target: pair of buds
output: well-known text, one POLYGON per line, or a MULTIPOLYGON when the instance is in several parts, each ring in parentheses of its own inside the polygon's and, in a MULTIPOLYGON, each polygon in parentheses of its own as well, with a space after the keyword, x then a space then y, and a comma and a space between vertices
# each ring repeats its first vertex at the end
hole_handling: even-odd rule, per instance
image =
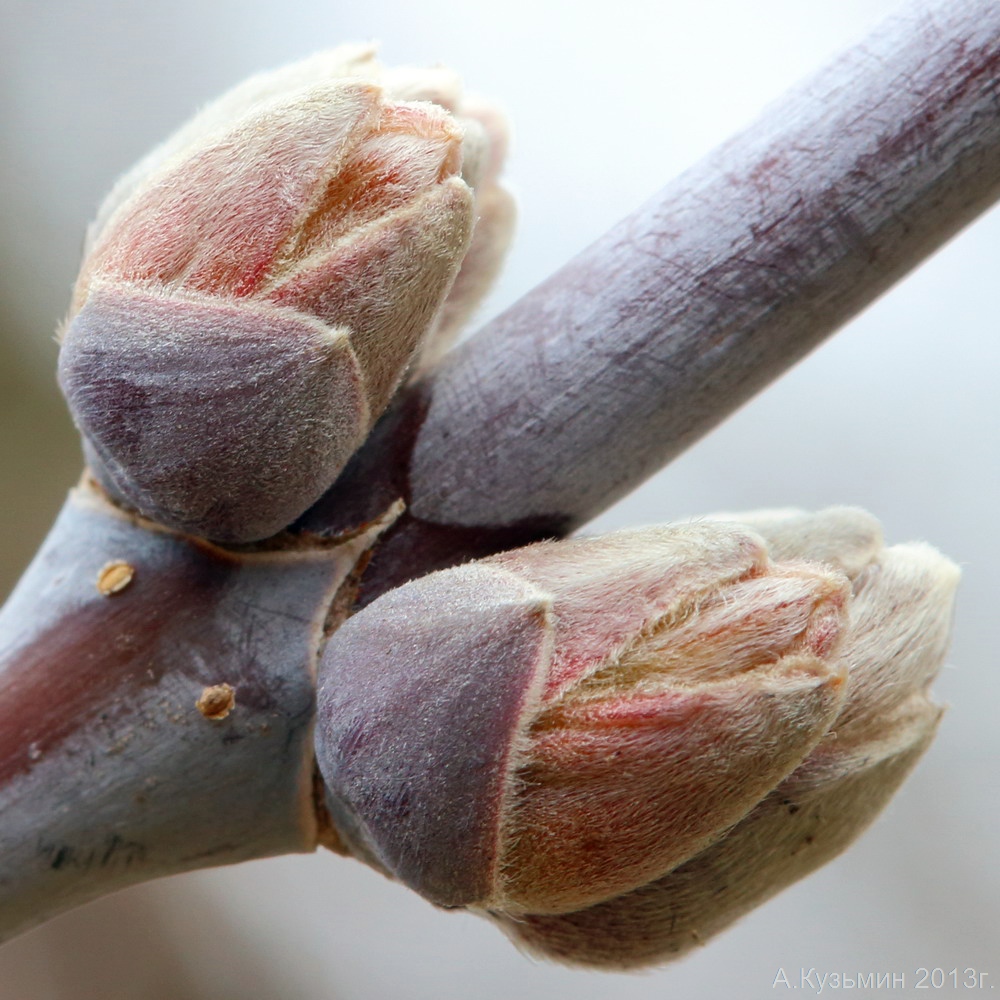
MULTIPOLYGON (((839 852, 877 813, 932 738, 940 713, 926 692, 944 657, 956 569, 926 545, 885 548, 870 516, 842 508, 817 515, 778 512, 530 546, 427 576, 385 594, 332 635, 319 662, 317 758, 340 847, 413 887, 437 905, 486 911, 521 943, 562 960, 625 968, 679 954, 839 852)), ((450 73, 383 72, 367 50, 350 48, 250 81, 211 106, 118 184, 93 229, 62 346, 60 375, 96 477, 118 501, 175 530, 244 544, 286 528, 335 481, 413 365, 432 364, 484 292, 507 246, 513 211, 497 179, 504 142, 501 120, 488 107, 463 100, 450 73)))

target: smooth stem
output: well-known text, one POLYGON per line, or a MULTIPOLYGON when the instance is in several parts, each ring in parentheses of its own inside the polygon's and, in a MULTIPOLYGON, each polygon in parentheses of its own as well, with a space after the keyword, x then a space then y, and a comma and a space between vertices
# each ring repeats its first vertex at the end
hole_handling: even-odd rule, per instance
POLYGON ((0 616, 0 941, 67 908, 127 885, 170 873, 315 848, 318 836, 312 739, 315 701, 315 664, 332 602, 370 538, 336 547, 240 554, 161 530, 123 515, 86 486, 73 492, 49 537, 0 616))
POLYGON ((597 515, 719 423, 993 203, 1000 189, 1000 6, 990 0, 932 0, 914 3, 771 108, 758 122, 699 163, 466 343, 404 396, 342 478, 301 523, 312 530, 342 529, 366 518, 368 506, 402 496, 409 508, 374 558, 363 591, 366 600, 417 574, 515 544, 567 532, 597 515))

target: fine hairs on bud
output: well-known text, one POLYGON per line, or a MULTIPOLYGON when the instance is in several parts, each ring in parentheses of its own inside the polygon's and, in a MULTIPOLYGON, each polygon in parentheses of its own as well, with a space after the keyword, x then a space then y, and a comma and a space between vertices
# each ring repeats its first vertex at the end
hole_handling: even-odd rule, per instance
POLYGON ((226 542, 258 541, 286 527, 328 488, 367 435, 415 359, 441 352, 482 296, 499 265, 511 233, 512 204, 497 182, 506 140, 503 122, 492 108, 463 100, 459 81, 445 70, 383 71, 369 47, 346 47, 248 81, 208 107, 117 183, 92 226, 60 354, 60 381, 83 439, 90 470, 113 497, 168 527, 226 542))
POLYGON ((352 853, 410 885, 435 903, 485 911, 526 948, 568 962, 627 969, 679 955, 841 851, 875 816, 929 743, 941 713, 926 692, 945 655, 957 569, 924 544, 884 548, 877 523, 862 511, 840 508, 813 515, 787 511, 622 532, 601 538, 537 544, 424 577, 385 595, 348 621, 330 642, 321 662, 317 751, 332 817, 352 853))

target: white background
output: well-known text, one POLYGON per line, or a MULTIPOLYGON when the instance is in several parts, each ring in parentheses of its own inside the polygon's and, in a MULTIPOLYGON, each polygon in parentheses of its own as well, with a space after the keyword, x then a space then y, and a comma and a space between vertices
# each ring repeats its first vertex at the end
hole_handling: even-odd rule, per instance
MULTIPOLYGON (((599 521, 602 528, 757 506, 859 504, 881 517, 890 541, 926 538, 964 567, 952 654, 936 688, 950 707, 938 740, 881 820, 844 857, 788 891, 690 958, 641 976, 567 970, 523 957, 492 927, 469 915, 440 912, 352 861, 328 855, 279 859, 191 875, 139 888, 64 917, 0 950, 0 1000, 241 997, 290 1000, 390 998, 764 998, 789 992, 772 986, 777 972, 904 973, 911 994, 917 967, 977 967, 1000 991, 1000 795, 995 774, 1000 758, 996 607, 1000 586, 996 306, 1000 216, 986 217, 711 436, 599 521)), ((884 0, 702 0, 695 2, 508 0, 502 4, 327 0, 176 0, 169 4, 0 0, 0 342, 0 439, 1 560, 9 584, 76 474, 73 436, 51 393, 52 330, 65 307, 85 223, 112 179, 198 106, 245 75, 347 40, 378 39, 385 62, 444 62, 462 72, 469 87, 504 103, 517 136, 507 175, 521 202, 518 236, 504 278, 479 317, 487 318, 526 291, 789 86, 864 32, 894 5, 884 0)))

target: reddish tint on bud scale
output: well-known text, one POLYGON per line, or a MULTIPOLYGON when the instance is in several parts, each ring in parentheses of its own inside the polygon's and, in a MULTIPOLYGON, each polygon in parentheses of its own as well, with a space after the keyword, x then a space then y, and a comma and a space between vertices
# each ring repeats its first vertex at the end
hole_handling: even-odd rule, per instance
POLYGON ((665 959, 707 936, 841 850, 878 811, 930 738, 939 713, 925 692, 944 655, 956 569, 925 545, 883 549, 876 524, 860 511, 836 510, 817 515, 763 514, 753 526, 720 520, 531 546, 423 578, 387 594, 347 622, 330 642, 321 663, 317 747, 332 817, 350 851, 441 904, 486 910, 521 943, 564 961, 626 967, 665 959))
POLYGON ((369 47, 337 50, 246 82, 208 108, 118 182, 92 228, 60 354, 60 379, 96 475, 111 492, 146 515, 176 529, 227 541, 259 540, 285 527, 328 488, 384 409, 412 361, 433 340, 445 339, 472 308, 498 265, 510 230, 495 222, 492 204, 506 201, 495 181, 504 135, 495 114, 475 108, 465 111, 456 79, 444 70, 382 72, 369 47), (462 268, 478 208, 475 185, 481 184, 484 220, 476 262, 462 268))
POLYGON ((834 509, 814 516, 792 511, 740 516, 766 539, 774 558, 818 560, 843 572, 852 582, 847 624, 835 658, 849 670, 846 696, 826 735, 803 761, 739 822, 702 851, 649 884, 586 909, 559 915, 494 915, 516 941, 541 954, 564 961, 616 968, 632 968, 677 957, 730 925, 742 915, 840 853, 876 817, 932 740, 942 710, 929 697, 928 686, 943 662, 948 643, 957 567, 927 545, 913 544, 883 548, 877 521, 858 510, 834 509))

